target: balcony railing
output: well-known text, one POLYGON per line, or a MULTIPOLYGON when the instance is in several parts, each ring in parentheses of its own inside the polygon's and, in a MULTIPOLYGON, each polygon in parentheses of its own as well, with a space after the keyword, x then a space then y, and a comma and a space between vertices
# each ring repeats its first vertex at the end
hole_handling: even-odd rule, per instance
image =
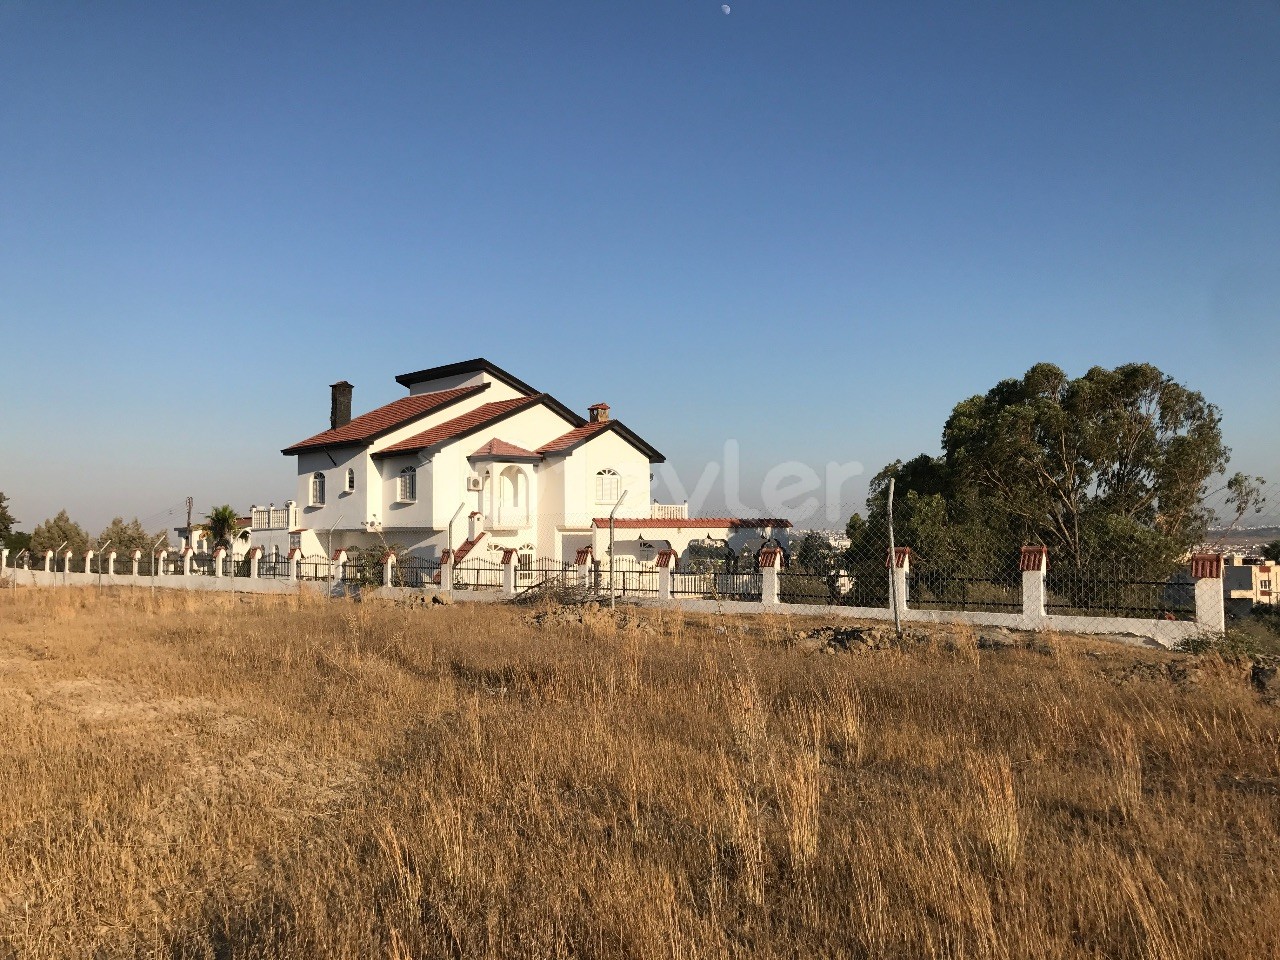
POLYGON ((255 531, 285 529, 295 529, 298 525, 297 504, 290 503, 282 507, 272 507, 266 508, 254 507, 251 511, 251 521, 252 527, 255 531))
POLYGON ((662 504, 654 502, 651 506, 651 519, 671 520, 674 519, 688 519, 688 504, 662 504))
POLYGON ((484 515, 484 528, 491 531, 514 530, 524 529, 531 526, 530 516, 526 511, 509 508, 505 509, 499 508, 495 513, 484 515))

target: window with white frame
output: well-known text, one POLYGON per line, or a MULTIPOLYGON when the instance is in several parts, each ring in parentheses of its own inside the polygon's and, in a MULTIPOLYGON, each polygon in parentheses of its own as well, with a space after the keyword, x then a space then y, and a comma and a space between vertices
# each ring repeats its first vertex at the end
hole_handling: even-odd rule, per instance
POLYGON ((595 479, 595 498, 597 503, 615 503, 619 498, 621 491, 619 474, 611 468, 604 468, 597 473, 595 479))
POLYGON ((397 499, 401 502, 416 502, 416 469, 413 465, 402 468, 398 480, 398 490, 397 499))
POLYGON ((346 470, 345 481, 345 491, 349 493, 355 491, 355 473, 354 469, 349 468, 346 470))
POLYGON ((311 506, 322 506, 325 502, 325 477, 323 472, 316 471, 311 477, 310 490, 310 498, 309 502, 311 506))

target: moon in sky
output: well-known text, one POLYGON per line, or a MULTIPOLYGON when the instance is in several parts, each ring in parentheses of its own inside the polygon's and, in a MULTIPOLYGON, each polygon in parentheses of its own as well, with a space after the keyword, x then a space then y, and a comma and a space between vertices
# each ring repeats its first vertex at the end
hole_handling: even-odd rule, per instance
POLYGON ((725 15, 729 15, 731 12, 731 7, 727 4, 723 4, 721 7, 722 11, 725 15))

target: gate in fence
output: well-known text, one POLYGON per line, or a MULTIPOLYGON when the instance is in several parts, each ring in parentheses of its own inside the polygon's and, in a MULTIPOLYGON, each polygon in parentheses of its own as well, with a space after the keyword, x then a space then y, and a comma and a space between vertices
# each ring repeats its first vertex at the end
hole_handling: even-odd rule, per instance
POLYGON ((557 584, 570 584, 576 581, 577 569, 572 561, 559 561, 547 558, 539 558, 530 562, 522 556, 516 570, 516 591, 520 593, 557 584))
POLYGON ((441 565, 439 560, 426 559, 409 555, 397 560, 392 568, 393 586, 419 588, 438 583, 441 565))
POLYGON ((481 558, 466 560, 461 564, 454 568, 454 588, 459 589, 481 590, 486 589, 501 589, 503 569, 502 564, 481 558))

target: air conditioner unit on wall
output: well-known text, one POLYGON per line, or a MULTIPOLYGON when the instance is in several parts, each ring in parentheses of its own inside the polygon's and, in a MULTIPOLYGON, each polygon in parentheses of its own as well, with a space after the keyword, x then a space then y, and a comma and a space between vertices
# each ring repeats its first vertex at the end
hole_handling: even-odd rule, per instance
POLYGON ((480 491, 482 488, 482 478, 477 475, 472 475, 467 478, 467 487, 468 491, 480 491))

